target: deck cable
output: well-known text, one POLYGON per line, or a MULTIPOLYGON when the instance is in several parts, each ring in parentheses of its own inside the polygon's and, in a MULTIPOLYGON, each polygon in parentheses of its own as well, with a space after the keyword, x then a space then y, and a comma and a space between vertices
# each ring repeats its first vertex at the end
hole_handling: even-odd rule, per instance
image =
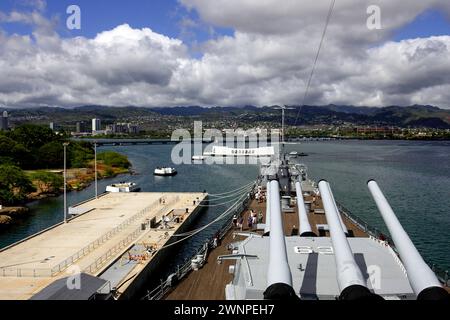
POLYGON ((167 245, 161 247, 158 251, 175 245, 184 241, 190 238, 211 226, 212 225, 227 217, 229 214, 231 210, 235 209, 235 206, 240 203, 239 202, 243 200, 245 195, 244 195, 239 199, 229 208, 215 219, 206 225, 202 227, 192 231, 184 233, 185 234, 172 235, 175 236, 182 236, 187 234, 188 235, 184 238, 167 245))
POLYGON ((227 195, 231 193, 234 193, 239 190, 245 189, 255 184, 255 181, 250 182, 250 183, 240 187, 223 193, 213 194, 208 194, 209 197, 219 197, 225 195, 227 195))
MULTIPOLYGON (((207 208, 218 207, 229 204, 230 203, 242 197, 242 193, 241 195, 234 196, 234 198, 230 200, 224 202, 213 204, 201 205, 201 204, 197 207, 207 208)), ((247 191, 243 193, 243 195, 247 195, 251 190, 252 189, 245 190, 247 191)))
MULTIPOLYGON (((242 198, 241 196, 238 200, 225 211, 216 218, 217 220, 218 221, 224 218, 224 216, 227 216, 231 210, 235 209, 236 204, 239 204, 242 198)), ((175 234, 172 236, 179 237, 185 236, 187 235, 191 235, 191 234, 196 232, 201 229, 203 230, 206 227, 201 227, 201 228, 189 231, 184 233, 179 234, 175 234)))
POLYGON ((234 192, 231 194, 224 196, 218 197, 211 199, 208 200, 210 201, 218 201, 223 199, 227 199, 243 193, 243 192, 247 192, 251 190, 252 190, 253 186, 247 186, 247 188, 238 190, 234 192))

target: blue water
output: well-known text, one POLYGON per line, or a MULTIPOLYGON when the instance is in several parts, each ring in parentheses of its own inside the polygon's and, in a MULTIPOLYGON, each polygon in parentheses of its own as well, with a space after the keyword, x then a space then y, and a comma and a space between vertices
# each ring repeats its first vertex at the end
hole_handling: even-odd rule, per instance
MULTIPOLYGON (((376 179, 385 193, 399 219, 423 256, 429 260, 444 268, 450 269, 450 142, 351 141, 331 141, 327 142, 307 142, 296 145, 287 145, 287 151, 307 152, 310 156, 301 159, 308 167, 310 176, 316 180, 327 179, 331 184, 337 200, 370 224, 387 232, 367 189, 366 183, 368 179, 376 179)), ((139 175, 135 176, 125 175, 99 182, 99 190, 104 190, 107 184, 124 180, 137 182, 144 191, 201 191, 206 190, 210 193, 220 193, 237 188, 250 182, 256 178, 258 171, 257 166, 241 165, 185 165, 177 166, 179 175, 169 178, 153 177, 154 167, 171 164, 170 157, 172 146, 168 145, 102 147, 101 150, 113 150, 127 155, 139 175)), ((30 203, 31 212, 29 216, 14 225, 0 231, 0 247, 4 247, 43 229, 61 221, 63 217, 63 198, 59 197, 30 203)), ((214 234, 219 226, 214 226, 184 243, 172 258, 170 265, 174 266, 192 255, 203 242, 214 234)), ((69 206, 94 196, 94 186, 90 187, 80 192, 68 193, 69 206)), ((203 225, 211 221, 225 209, 218 207, 214 207, 207 210, 200 216, 193 228, 203 225)))
POLYGON ((450 142, 369 141, 334 141, 332 142, 307 142, 297 146, 288 145, 286 150, 294 150, 308 153, 309 157, 302 158, 302 162, 308 166, 309 175, 317 181, 321 179, 326 179, 331 183, 336 199, 358 216, 370 224, 387 232, 384 223, 368 190, 366 182, 370 179, 376 179, 403 226, 424 258, 448 270, 450 266, 450 142))

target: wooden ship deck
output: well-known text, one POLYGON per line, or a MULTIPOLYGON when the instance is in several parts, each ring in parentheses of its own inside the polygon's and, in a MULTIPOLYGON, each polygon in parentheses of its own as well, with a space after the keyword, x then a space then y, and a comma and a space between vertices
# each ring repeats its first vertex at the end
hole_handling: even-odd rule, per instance
MULTIPOLYGON (((242 231, 240 228, 232 228, 225 236, 220 243, 218 247, 211 251, 203 268, 198 271, 191 272, 170 292, 163 298, 167 300, 225 300, 225 286, 232 281, 233 275, 228 272, 229 268, 234 262, 230 260, 218 264, 217 259, 219 256, 229 254, 228 247, 229 244, 243 239, 243 237, 234 236, 234 233, 242 231)), ((311 203, 309 215, 309 220, 314 233, 319 234, 318 225, 326 224, 326 218, 320 196, 316 197, 315 203, 312 196, 306 196, 305 201, 311 203)), ((292 212, 283 214, 283 218, 284 232, 287 237, 296 234, 299 225, 298 210, 296 205, 291 207, 292 212)), ((251 211, 263 214, 263 222, 265 224, 266 202, 260 202, 256 200, 252 200, 248 209, 243 212, 244 222, 242 230, 243 232, 253 231, 248 228, 247 220, 251 211)), ((342 215, 343 220, 350 234, 356 237, 368 237, 369 235, 363 231, 358 226, 345 216, 342 215)), ((262 234, 263 230, 252 230, 255 232, 262 234)), ((323 236, 329 236, 328 233, 323 236)))

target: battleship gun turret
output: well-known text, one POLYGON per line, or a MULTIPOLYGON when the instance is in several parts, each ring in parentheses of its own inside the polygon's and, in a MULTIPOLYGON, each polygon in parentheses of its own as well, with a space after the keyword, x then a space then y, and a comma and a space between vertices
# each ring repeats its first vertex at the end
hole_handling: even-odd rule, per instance
POLYGON ((359 267, 356 262, 347 238, 342 227, 342 221, 333 196, 331 190, 329 183, 323 180, 318 184, 324 207, 333 247, 336 266, 338 284, 340 291, 340 300, 361 300, 366 299, 371 300, 382 299, 381 297, 372 293, 368 288, 365 280, 359 267))
POLYGON ((316 235, 312 230, 311 226, 309 222, 304 202, 302 189, 300 180, 295 183, 297 198, 297 203, 299 218, 300 227, 299 231, 299 235, 302 237, 316 237, 316 235))
POLYGON ((396 248, 405 267, 409 281, 414 292, 417 296, 418 300, 445 300, 449 299, 449 293, 443 289, 435 274, 425 262, 407 234, 401 225, 395 214, 376 181, 370 179, 368 186, 371 193, 393 240, 396 248))
POLYGON ((275 299, 299 299, 292 286, 292 276, 288 261, 286 245, 283 228, 282 216, 281 214, 280 191, 279 182, 275 180, 270 182, 268 198, 270 203, 270 229, 269 252, 269 262, 267 276, 267 288, 264 294, 264 299, 274 300, 275 299))

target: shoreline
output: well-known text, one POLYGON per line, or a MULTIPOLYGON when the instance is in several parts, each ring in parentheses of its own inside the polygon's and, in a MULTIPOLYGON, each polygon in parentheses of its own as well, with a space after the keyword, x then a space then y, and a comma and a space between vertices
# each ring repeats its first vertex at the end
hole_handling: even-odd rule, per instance
MULTIPOLYGON (((4 227, 12 225, 26 217, 30 210, 27 205, 33 202, 53 198, 57 198, 63 194, 63 190, 59 190, 59 192, 47 193, 36 192, 29 194, 27 198, 23 203, 10 206, 4 206, 0 211, 0 227, 4 227)), ((77 192, 82 191, 91 186, 95 179, 94 173, 89 173, 80 178, 72 178, 67 181, 67 192, 77 192)), ((113 170, 113 174, 105 174, 106 171, 103 165, 101 171, 99 167, 98 176, 98 180, 102 180, 116 177, 120 175, 133 174, 133 169, 107 167, 106 169, 113 170)), ((79 168, 77 169, 70 169, 73 171, 90 170, 86 168, 79 168)))

